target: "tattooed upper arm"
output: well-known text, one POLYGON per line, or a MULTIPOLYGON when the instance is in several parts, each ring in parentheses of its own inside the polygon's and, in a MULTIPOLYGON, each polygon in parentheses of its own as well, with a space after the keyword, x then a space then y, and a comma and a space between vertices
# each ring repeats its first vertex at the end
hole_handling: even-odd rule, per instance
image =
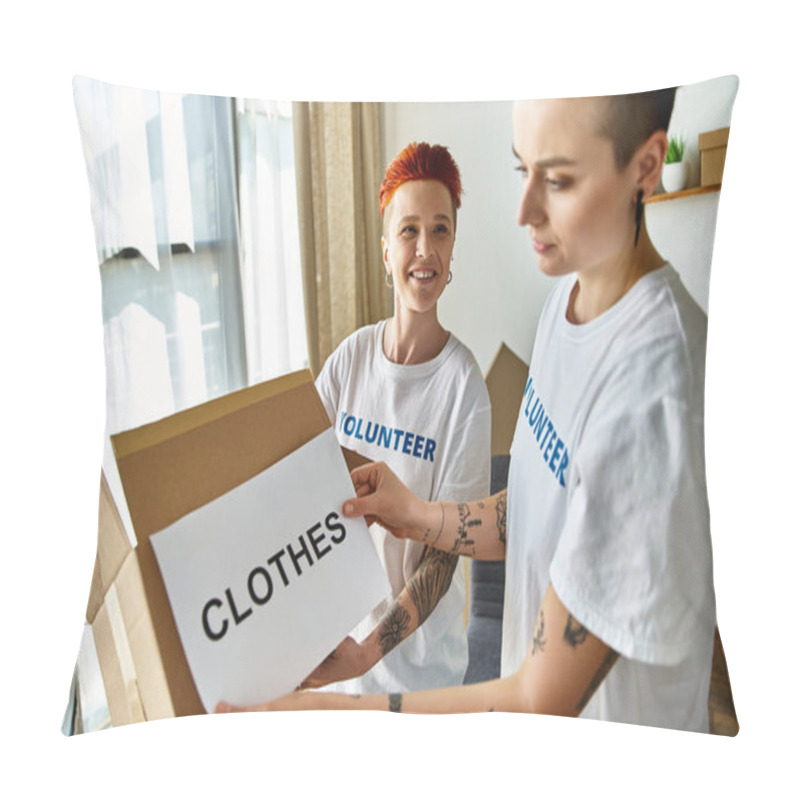
POLYGON ((568 613, 566 626, 564 632, 564 640, 574 648, 585 641, 588 633, 587 629, 576 620, 572 615, 568 613))
MULTIPOLYGON (((575 706, 575 712, 579 714, 585 707, 597 689, 608 674, 618 658, 618 653, 608 648, 602 662, 593 673, 584 692, 575 706)), ((585 644, 590 633, 586 628, 567 611, 567 618, 563 634, 563 641, 574 650, 585 644)))
POLYGON ((533 638, 532 649, 531 653, 535 656, 537 652, 543 652, 546 642, 544 635, 544 628, 545 622, 544 611, 540 609, 537 628, 533 638))
POLYGON ((618 653, 609 648, 603 661, 599 666, 593 675, 584 693, 576 704, 575 711, 578 715, 581 713, 597 689, 602 683, 618 659, 618 653))
POLYGON ((553 588, 549 586, 538 612, 533 628, 531 648, 522 668, 526 710, 542 713, 571 716, 580 714, 611 671, 619 655, 583 625, 564 607, 553 588))

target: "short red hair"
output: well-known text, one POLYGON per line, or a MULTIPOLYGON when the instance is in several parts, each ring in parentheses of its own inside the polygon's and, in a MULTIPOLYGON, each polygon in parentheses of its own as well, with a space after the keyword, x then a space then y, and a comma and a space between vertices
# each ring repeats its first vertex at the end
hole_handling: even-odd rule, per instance
POLYGON ((412 142, 401 151, 387 168, 379 193, 380 210, 383 217, 386 208, 398 188, 408 181, 428 179, 438 180, 449 190, 455 209, 460 207, 462 190, 459 170, 448 149, 440 145, 412 142))

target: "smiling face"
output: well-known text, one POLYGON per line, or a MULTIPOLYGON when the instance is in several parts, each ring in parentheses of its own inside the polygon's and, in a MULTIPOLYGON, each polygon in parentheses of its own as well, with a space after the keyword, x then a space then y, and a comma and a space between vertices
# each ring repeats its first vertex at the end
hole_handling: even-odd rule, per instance
POLYGON ((395 289, 395 305, 407 311, 419 313, 435 312, 436 304, 446 285, 454 243, 455 215, 452 198, 447 188, 439 180, 410 180, 398 188, 386 210, 384 222, 383 255, 386 269, 392 276, 395 289))
POLYGON ((632 247, 634 232, 634 210, 640 172, 636 158, 621 171, 616 165, 612 140, 600 134, 604 105, 602 100, 590 98, 515 102, 513 116, 513 142, 523 180, 523 193, 518 212, 518 223, 528 227, 539 266, 544 273, 555 276, 572 272, 601 274, 604 268, 613 268, 632 247))

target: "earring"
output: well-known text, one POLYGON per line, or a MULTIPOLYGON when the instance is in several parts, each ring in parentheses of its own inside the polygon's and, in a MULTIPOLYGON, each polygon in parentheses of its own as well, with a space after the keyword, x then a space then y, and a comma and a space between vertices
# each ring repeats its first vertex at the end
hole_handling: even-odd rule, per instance
POLYGON ((634 243, 634 247, 637 246, 640 233, 641 224, 644 210, 643 201, 643 190, 640 189, 637 194, 635 214, 635 222, 636 226, 634 243))
POLYGON ((453 272, 454 271, 450 270, 446 283, 448 286, 451 282, 453 278, 453 272))
POLYGON ((387 272, 385 278, 385 282, 387 287, 391 289, 392 287, 393 289, 393 278, 391 272, 387 272))

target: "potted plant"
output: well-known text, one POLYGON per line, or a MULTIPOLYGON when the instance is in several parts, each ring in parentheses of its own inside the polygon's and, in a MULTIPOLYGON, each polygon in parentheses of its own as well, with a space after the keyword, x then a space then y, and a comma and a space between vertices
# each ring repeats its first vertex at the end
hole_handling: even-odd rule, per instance
POLYGON ((669 193, 680 191, 686 188, 689 178, 689 163, 684 160, 685 142, 683 137, 670 136, 668 142, 668 147, 662 171, 662 183, 665 191, 669 193))

